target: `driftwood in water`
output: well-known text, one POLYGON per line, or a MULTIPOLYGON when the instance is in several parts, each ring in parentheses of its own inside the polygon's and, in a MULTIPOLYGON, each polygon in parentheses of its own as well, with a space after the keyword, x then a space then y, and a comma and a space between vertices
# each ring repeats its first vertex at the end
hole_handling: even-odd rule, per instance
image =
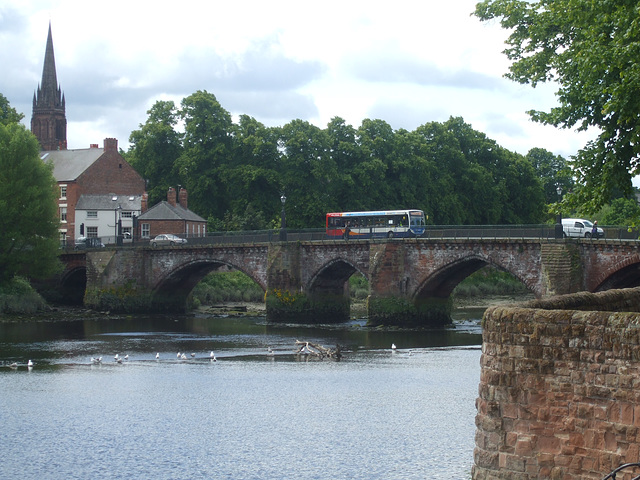
POLYGON ((296 345, 297 347, 296 354, 304 355, 308 355, 315 356, 319 358, 329 358, 339 360, 341 357, 341 350, 338 344, 335 349, 326 348, 326 347, 309 342, 296 340, 296 345))

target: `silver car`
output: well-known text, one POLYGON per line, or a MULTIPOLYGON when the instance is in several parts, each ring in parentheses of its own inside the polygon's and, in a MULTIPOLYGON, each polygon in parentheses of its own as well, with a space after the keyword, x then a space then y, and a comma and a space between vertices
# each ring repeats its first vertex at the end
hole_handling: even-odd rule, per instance
POLYGON ((150 242, 153 247, 164 245, 177 245, 186 244, 187 240, 183 238, 177 236, 173 234, 159 234, 150 242))

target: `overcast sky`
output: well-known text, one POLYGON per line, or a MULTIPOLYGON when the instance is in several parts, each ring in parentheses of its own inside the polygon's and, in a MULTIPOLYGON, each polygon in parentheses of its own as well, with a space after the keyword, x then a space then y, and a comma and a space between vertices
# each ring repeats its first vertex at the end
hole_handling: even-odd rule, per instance
POLYGON ((476 0, 322 1, 170 1, 4 0, 0 5, 0 91, 30 124, 33 95, 41 79, 48 27, 51 20, 58 81, 66 97, 68 149, 88 148, 91 143, 103 144, 104 137, 116 137, 126 151, 130 132, 146 121, 148 109, 158 100, 180 100, 198 90, 208 90, 235 119, 244 113, 270 126, 283 125, 294 119, 303 119, 323 128, 336 115, 357 128, 365 118, 382 119, 395 128, 414 129, 423 124, 458 116, 508 149, 524 154, 536 146, 567 157, 583 146, 591 136, 534 124, 525 112, 530 109, 546 110, 555 104, 554 85, 533 88, 503 79, 509 63, 502 53, 507 34, 497 23, 486 24, 471 16, 476 0))

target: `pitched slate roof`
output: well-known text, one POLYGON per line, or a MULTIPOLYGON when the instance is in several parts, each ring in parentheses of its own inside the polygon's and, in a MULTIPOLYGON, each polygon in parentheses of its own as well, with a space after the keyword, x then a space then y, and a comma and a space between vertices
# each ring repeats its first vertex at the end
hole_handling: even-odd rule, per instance
POLYGON ((186 210, 180 206, 173 206, 166 201, 161 201, 139 216, 139 221, 150 220, 184 220, 198 222, 205 222, 207 221, 187 208, 186 210))
POLYGON ((140 195, 133 196, 123 195, 108 195, 81 195, 76 205, 76 210, 113 210, 120 206, 123 211, 141 211, 142 196, 140 195))
POLYGON ((72 181, 76 179, 100 157, 104 152, 104 148, 88 148, 90 149, 62 150, 45 151, 41 152, 41 159, 46 162, 51 161, 54 167, 53 172, 54 177, 58 182, 65 181, 72 181))

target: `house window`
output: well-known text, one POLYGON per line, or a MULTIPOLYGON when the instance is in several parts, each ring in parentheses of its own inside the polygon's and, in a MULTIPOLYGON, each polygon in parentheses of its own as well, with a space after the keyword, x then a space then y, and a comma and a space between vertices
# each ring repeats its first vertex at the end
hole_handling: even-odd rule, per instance
POLYGON ((97 211, 87 211, 87 218, 97 218, 97 211))
POLYGON ((62 199, 66 199, 67 195, 67 186, 65 185, 61 185, 60 188, 60 198, 62 199))
POLYGON ((60 218, 61 222, 67 222, 67 207, 60 207, 60 218))
POLYGON ((60 244, 61 248, 65 248, 67 244, 67 233, 65 232, 60 232, 60 244))
POLYGON ((142 223, 141 226, 141 236, 144 238, 148 238, 150 235, 150 224, 146 223, 142 223))
POLYGON ((122 211, 121 214, 121 218, 132 218, 132 216, 133 212, 129 211, 122 211))
POLYGON ((94 226, 94 227, 89 226, 86 228, 87 234, 86 236, 90 238, 97 238, 98 236, 98 227, 94 226))
POLYGON ((132 238, 132 228, 130 227, 122 227, 122 233, 125 238, 132 238))

